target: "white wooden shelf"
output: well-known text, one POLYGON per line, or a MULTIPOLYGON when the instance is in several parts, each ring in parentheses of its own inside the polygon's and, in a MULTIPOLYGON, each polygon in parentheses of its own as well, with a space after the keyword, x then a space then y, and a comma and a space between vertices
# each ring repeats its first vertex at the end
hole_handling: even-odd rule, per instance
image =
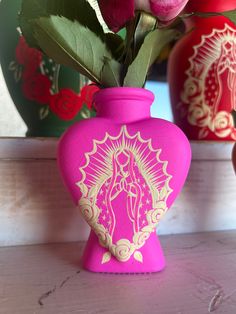
MULTIPOLYGON (((68 193, 62 183, 56 164, 56 150, 58 139, 54 138, 0 138, 0 246, 47 243, 52 242, 83 241, 87 239, 89 229, 80 216, 68 193)), ((236 229, 236 179, 231 162, 231 151, 234 143, 198 142, 191 142, 193 158, 189 175, 182 193, 161 222, 158 230, 159 234, 172 234, 232 229, 236 229)))
POLYGON ((68 314, 76 313, 93 314, 98 313, 121 314, 206 314, 210 313, 223 314, 231 314, 236 313, 236 231, 220 232, 172 236, 162 236, 161 241, 166 255, 167 267, 163 272, 154 274, 128 275, 95 274, 84 271, 80 266, 80 259, 84 245, 83 243, 76 243, 58 244, 4 248, 0 248, 0 276, 1 280, 0 291, 0 314, 68 314))
POLYGON ((58 138, 36 138, 24 137, 20 138, 12 137, 2 137, 0 140, 0 159, 16 160, 25 159, 56 159, 56 151, 58 140, 58 138))
MULTIPOLYGON (((2 137, 0 140, 0 159, 30 159, 34 158, 39 159, 56 159, 56 152, 57 148, 58 138, 26 138, 2 137)), ((191 141, 192 154, 193 160, 230 160, 231 156, 232 149, 234 142, 223 142, 191 141)))

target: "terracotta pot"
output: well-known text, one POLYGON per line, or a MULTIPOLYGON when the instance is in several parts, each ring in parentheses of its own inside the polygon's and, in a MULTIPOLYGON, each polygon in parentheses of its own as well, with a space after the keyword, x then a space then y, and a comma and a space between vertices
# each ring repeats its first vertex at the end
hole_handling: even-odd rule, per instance
POLYGON ((48 58, 39 51, 29 47, 20 33, 18 26, 17 14, 21 6, 21 0, 16 0, 12 1, 6 0, 2 0, 0 4, 0 60, 3 73, 9 92, 18 111, 28 127, 27 136, 60 136, 68 126, 72 124, 77 120, 88 118, 95 115, 94 110, 91 110, 91 91, 84 89, 81 95, 81 89, 89 83, 87 79, 71 69, 58 65, 52 60, 48 58))
POLYGON ((94 99, 98 114, 96 118, 80 122, 69 128, 60 140, 58 159, 60 168, 64 181, 85 219, 92 229, 84 254, 83 262, 86 269, 97 272, 135 273, 140 272, 154 272, 162 270, 165 264, 163 253, 155 231, 157 225, 164 214, 170 207, 179 193, 185 181, 189 169, 191 152, 189 143, 182 131, 173 124, 164 120, 150 117, 150 108, 154 98, 153 94, 145 89, 133 88, 109 88, 96 93, 94 99))
MULTIPOLYGON (((186 26, 189 33, 182 38, 175 46, 169 58, 168 73, 168 79, 170 87, 170 94, 174 118, 176 122, 191 140, 219 140, 223 141, 236 139, 236 131, 231 112, 236 109, 236 26, 229 20, 221 15, 207 18, 194 17, 186 20, 186 26)), ((198 1, 191 0, 186 8, 187 12, 220 12, 235 9, 235 1, 231 0, 207 1, 203 0, 198 1)))

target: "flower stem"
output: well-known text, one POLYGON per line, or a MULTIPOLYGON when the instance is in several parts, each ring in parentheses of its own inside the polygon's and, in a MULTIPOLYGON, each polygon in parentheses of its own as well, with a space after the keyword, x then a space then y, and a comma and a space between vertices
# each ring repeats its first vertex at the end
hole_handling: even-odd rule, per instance
POLYGON ((154 30, 157 26, 157 19, 153 16, 145 12, 141 11, 137 11, 135 15, 135 18, 129 22, 126 26, 126 33, 125 46, 124 64, 122 74, 122 83, 130 65, 134 61, 143 42, 146 36, 150 31, 154 30))
POLYGON ((190 12, 192 13, 188 13, 178 16, 182 19, 190 18, 196 16, 196 17, 200 17, 205 18, 218 16, 222 15, 222 13, 212 12, 190 12))

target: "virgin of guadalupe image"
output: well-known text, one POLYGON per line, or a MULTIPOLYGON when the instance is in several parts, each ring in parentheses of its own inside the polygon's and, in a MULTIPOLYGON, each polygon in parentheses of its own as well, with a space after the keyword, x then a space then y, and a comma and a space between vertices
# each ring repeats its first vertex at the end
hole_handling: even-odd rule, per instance
POLYGON ((236 109, 236 45, 235 41, 224 41, 221 47, 221 52, 219 57, 213 65, 213 68, 215 65, 216 89, 217 93, 216 96, 216 100, 214 106, 214 114, 222 110, 231 111, 236 109), (225 100, 229 100, 227 104, 225 104, 225 100))
POLYGON ((131 240, 130 236, 140 230, 140 223, 142 228, 147 223, 143 216, 142 222, 140 218, 144 215, 143 209, 145 208, 144 203, 145 203, 144 198, 146 199, 146 205, 151 206, 151 193, 144 194, 148 191, 148 187, 144 179, 138 169, 137 163, 132 152, 126 149, 119 149, 112 157, 112 164, 113 172, 111 178, 107 179, 102 186, 98 194, 97 205, 102 210, 99 218, 99 222, 104 225, 115 242, 121 237, 131 240), (116 227, 119 231, 119 235, 116 239, 116 227))
MULTIPOLYGON (((155 216, 149 217, 156 210, 160 211, 167 210, 166 201, 172 190, 169 185, 172 176, 167 173, 167 168, 168 162, 160 160, 161 149, 154 149, 150 139, 142 139, 141 134, 138 132, 131 136, 128 132, 126 126, 123 126, 117 136, 111 136, 107 132, 103 140, 94 140, 93 150, 85 154, 86 158, 86 162, 80 169, 83 179, 76 183, 82 193, 82 197, 79 202, 80 208, 87 221, 99 237, 101 243, 108 247, 112 244, 116 244, 120 240, 124 240, 133 243, 135 237, 139 236, 142 232, 147 236, 155 229, 157 221, 155 216), (144 231, 146 226, 149 231, 144 231)), ((144 244, 144 237, 141 242, 144 244)))

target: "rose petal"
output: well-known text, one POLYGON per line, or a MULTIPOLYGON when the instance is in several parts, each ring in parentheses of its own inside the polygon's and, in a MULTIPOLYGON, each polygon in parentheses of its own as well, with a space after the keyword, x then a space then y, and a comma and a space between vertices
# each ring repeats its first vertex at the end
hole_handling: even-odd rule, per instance
POLYGON ((134 0, 101 0, 99 1, 98 1, 101 12, 104 19, 106 23, 111 30, 115 32, 119 31, 128 21, 134 17, 134 0))
POLYGON ((169 21, 175 18, 184 8, 188 1, 189 0, 150 0, 150 5, 152 13, 156 16, 162 21, 169 21))

